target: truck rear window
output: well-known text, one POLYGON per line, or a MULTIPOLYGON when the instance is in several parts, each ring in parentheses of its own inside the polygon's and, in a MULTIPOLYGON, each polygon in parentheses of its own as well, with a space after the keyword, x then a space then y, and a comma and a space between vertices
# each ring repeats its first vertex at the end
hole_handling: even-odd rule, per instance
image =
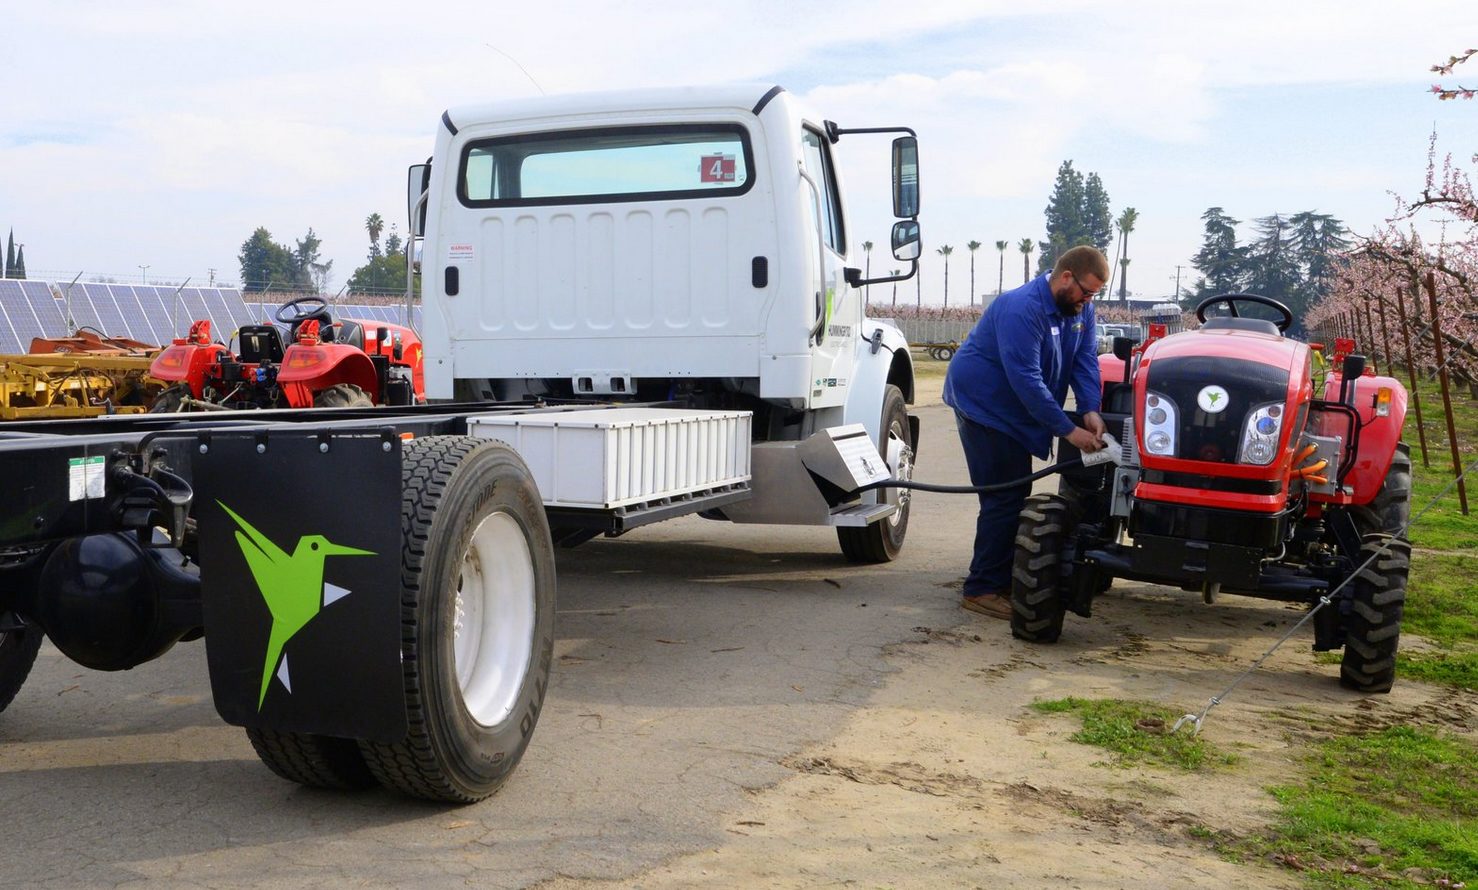
POLYGON ((719 194, 742 194, 752 186, 753 156, 747 132, 740 125, 708 124, 594 129, 538 133, 471 141, 462 152, 458 195, 464 204, 471 207, 537 205, 666 199, 719 194))

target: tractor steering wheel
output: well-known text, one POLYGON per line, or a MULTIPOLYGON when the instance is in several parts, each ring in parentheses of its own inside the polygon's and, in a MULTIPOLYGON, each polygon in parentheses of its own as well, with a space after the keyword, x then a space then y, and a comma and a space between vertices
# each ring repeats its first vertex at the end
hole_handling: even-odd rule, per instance
POLYGON ((1278 312, 1281 317, 1275 324, 1280 333, 1285 333, 1293 322, 1293 314, 1286 305, 1272 298, 1250 293, 1229 293, 1206 298, 1195 308, 1195 314, 1198 321, 1203 324, 1207 321, 1207 309, 1217 304, 1226 303, 1232 317, 1240 318, 1241 314, 1237 307, 1239 303, 1251 303, 1266 306, 1278 312))
POLYGON ((321 296, 306 296, 283 303, 276 310, 274 316, 278 322, 287 325, 294 330, 304 322, 310 320, 318 320, 324 327, 332 322, 327 303, 321 296))

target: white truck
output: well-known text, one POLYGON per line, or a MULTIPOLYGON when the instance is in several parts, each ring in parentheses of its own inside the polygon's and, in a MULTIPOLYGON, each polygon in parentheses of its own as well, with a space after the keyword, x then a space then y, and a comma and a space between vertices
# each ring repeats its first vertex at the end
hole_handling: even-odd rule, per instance
POLYGON ((0 425, 0 471, 15 484, 0 514, 0 710, 10 703, 29 672, 43 634, 78 664, 119 671, 159 656, 178 641, 205 637, 215 706, 225 720, 244 727, 262 760, 283 778, 338 789, 381 784, 424 798, 470 802, 494 793, 523 755, 543 703, 553 651, 554 547, 689 513, 738 522, 834 525, 845 556, 866 563, 895 558, 908 530, 908 495, 894 488, 855 494, 861 484, 910 478, 917 439, 911 358, 901 332, 864 314, 864 280, 832 150, 850 135, 892 133, 893 255, 916 274, 919 253, 917 141, 907 128, 846 129, 815 115, 782 89, 756 86, 570 96, 454 109, 442 114, 431 162, 410 168, 411 233, 420 243, 427 405, 136 416, 0 425))

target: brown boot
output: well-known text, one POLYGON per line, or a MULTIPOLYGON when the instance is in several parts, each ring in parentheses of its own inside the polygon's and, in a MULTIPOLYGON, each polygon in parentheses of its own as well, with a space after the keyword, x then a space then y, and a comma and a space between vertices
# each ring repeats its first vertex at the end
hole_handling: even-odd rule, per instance
POLYGON ((963 596, 961 604, 964 609, 1004 620, 1009 620, 1012 613, 1012 607, 1009 597, 1003 592, 989 592, 976 596, 963 596))

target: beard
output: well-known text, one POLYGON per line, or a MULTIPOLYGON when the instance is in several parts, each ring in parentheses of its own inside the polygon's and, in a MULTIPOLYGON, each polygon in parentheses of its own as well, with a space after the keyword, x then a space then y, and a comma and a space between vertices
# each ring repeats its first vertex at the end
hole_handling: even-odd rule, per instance
POLYGON ((1054 300, 1060 312, 1066 316, 1074 316, 1080 314, 1086 301, 1080 302, 1075 302, 1071 295, 1073 291, 1069 288, 1060 293, 1053 294, 1054 300))

